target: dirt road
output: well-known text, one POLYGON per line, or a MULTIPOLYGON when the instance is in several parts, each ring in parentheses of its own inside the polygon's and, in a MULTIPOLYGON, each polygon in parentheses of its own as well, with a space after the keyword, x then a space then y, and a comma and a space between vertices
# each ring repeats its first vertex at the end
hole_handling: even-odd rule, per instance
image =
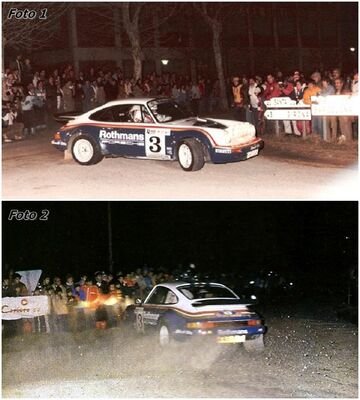
POLYGON ((339 397, 358 398, 358 331, 356 326, 338 320, 330 311, 313 314, 285 310, 281 312, 269 312, 265 322, 268 327, 265 352, 258 354, 247 353, 242 347, 178 344, 165 351, 160 349, 151 338, 136 337, 126 329, 116 328, 105 331, 95 331, 75 335, 67 334, 17 337, 3 340, 3 397, 69 398, 96 397, 202 397, 255 398, 305 397, 330 398, 339 397))
POLYGON ((16 143, 10 143, 3 146, 3 199, 75 199, 152 199, 156 200, 189 199, 234 199, 357 199, 358 193, 356 165, 346 167, 320 166, 298 161, 292 162, 284 162, 284 155, 278 156, 268 153, 266 149, 259 156, 244 162, 220 165, 207 164, 202 170, 194 173, 184 173, 176 162, 135 160, 120 158, 106 159, 96 166, 83 167, 70 160, 65 162, 63 154, 50 146, 50 136, 44 132, 43 136, 16 143))

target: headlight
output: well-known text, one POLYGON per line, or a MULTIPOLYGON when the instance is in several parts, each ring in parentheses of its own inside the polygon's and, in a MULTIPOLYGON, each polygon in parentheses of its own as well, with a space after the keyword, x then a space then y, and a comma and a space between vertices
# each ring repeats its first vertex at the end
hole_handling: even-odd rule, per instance
POLYGON ((56 132, 54 135, 54 139, 58 141, 62 140, 61 139, 61 135, 60 132, 56 132))

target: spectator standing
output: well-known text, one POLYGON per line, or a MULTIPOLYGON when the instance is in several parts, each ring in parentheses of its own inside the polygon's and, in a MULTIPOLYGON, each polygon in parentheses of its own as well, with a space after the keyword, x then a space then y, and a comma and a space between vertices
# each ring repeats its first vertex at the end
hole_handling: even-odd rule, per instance
POLYGON ((94 88, 91 84, 89 80, 87 79, 82 87, 83 93, 84 94, 83 101, 83 111, 85 112, 91 110, 93 107, 94 109, 96 92, 94 88))
POLYGON ((68 313, 69 313, 67 305, 67 296, 59 286, 55 290, 54 294, 51 299, 52 301, 52 307, 54 314, 54 326, 55 332, 61 332, 68 331, 68 313))
MULTIPOLYGON (((343 143, 347 141, 351 141, 352 139, 352 117, 350 116, 340 116, 338 117, 337 118, 339 123, 340 129, 340 136, 338 140, 339 143, 343 143)), ((348 95, 352 93, 347 89, 346 89, 344 80, 341 78, 337 78, 335 81, 335 95, 348 95)))
MULTIPOLYGON (((281 92, 281 96, 286 97, 292 98, 294 91, 294 86, 292 82, 291 81, 290 77, 285 77, 283 82, 281 84, 279 81, 279 88, 281 92)), ((289 135, 293 134, 292 127, 296 127, 296 121, 284 120, 283 122, 285 134, 289 135)))
POLYGON ((63 93, 64 109, 65 112, 72 111, 74 111, 75 107, 75 103, 74 98, 75 91, 73 82, 71 80, 67 80, 65 84, 62 88, 63 93))
MULTIPOLYGON (((337 137, 337 117, 335 116, 329 116, 325 117, 324 122, 326 125, 327 131, 327 135, 330 141, 335 141, 337 137)), ((321 96, 324 96, 335 95, 335 88, 332 86, 330 78, 326 77, 322 77, 322 85, 320 93, 321 96)))
POLYGON ((249 80, 249 86, 248 91, 250 103, 250 115, 251 119, 249 122, 253 124, 255 126, 256 130, 257 131, 258 131, 259 119, 259 95, 261 94, 262 90, 257 84, 256 79, 255 77, 250 77, 249 80))
POLYGON ((232 105, 233 109, 234 119, 245 122, 246 120, 246 108, 249 104, 247 88, 244 92, 245 87, 243 83, 240 82, 240 78, 236 75, 232 80, 231 90, 232 96, 232 105))
MULTIPOLYGON (((278 97, 282 94, 281 93, 279 86, 275 79, 274 75, 270 73, 266 77, 265 88, 263 94, 263 100, 266 101, 270 100, 273 98, 278 97)), ((273 131, 275 126, 275 121, 267 120, 265 120, 265 131, 270 130, 268 131, 273 131)), ((264 103, 263 102, 264 110, 265 112, 266 108, 264 103)))
MULTIPOLYGON (((304 104, 311 105, 311 97, 319 95, 321 89, 316 85, 315 81, 311 79, 311 80, 308 81, 307 87, 304 92, 303 99, 304 104)), ((312 117, 312 121, 311 132, 320 135, 322 138, 322 132, 318 130, 321 128, 319 126, 316 122, 314 125, 314 117, 312 117)), ((307 126, 307 130, 310 128, 308 124, 307 126)))
POLYGON ((27 92, 23 101, 21 104, 23 118, 24 126, 24 136, 29 135, 34 135, 35 133, 35 122, 34 107, 36 99, 35 98, 35 92, 33 84, 29 84, 27 88, 27 92))
POLYGON ((57 112, 64 111, 64 93, 61 87, 61 85, 59 81, 57 84, 56 82, 56 108, 57 112))
POLYGON ((13 280, 11 289, 15 294, 15 296, 27 296, 28 294, 28 290, 25 284, 20 281, 22 276, 20 274, 16 273, 13 276, 13 280))
POLYGON ((44 81, 40 80, 35 90, 36 97, 36 101, 34 107, 36 126, 37 129, 41 129, 46 128, 45 117, 46 119, 46 91, 44 85, 44 81))

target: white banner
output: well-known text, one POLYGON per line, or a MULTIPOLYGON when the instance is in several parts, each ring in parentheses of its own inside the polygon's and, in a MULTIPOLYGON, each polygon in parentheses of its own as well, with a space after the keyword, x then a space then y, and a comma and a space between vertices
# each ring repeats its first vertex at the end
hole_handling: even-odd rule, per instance
POLYGON ((24 296, 22 297, 6 297, 2 298, 2 320, 14 320, 24 318, 31 318, 39 316, 49 314, 49 300, 48 296, 24 296))
POLYGON ((312 115, 319 116, 355 116, 359 114, 360 105, 359 102, 359 97, 354 95, 332 95, 328 96, 311 96, 312 104, 311 109, 312 115))

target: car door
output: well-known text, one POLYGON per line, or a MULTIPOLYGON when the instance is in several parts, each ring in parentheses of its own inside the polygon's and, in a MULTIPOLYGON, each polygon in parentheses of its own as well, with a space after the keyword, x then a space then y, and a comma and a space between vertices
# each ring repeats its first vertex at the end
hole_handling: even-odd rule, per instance
POLYGON ((89 116, 94 123, 101 146, 106 149, 109 154, 133 157, 146 157, 145 146, 145 128, 141 118, 134 121, 134 113, 131 111, 137 106, 141 109, 142 105, 126 104, 119 104, 102 109, 89 116))

